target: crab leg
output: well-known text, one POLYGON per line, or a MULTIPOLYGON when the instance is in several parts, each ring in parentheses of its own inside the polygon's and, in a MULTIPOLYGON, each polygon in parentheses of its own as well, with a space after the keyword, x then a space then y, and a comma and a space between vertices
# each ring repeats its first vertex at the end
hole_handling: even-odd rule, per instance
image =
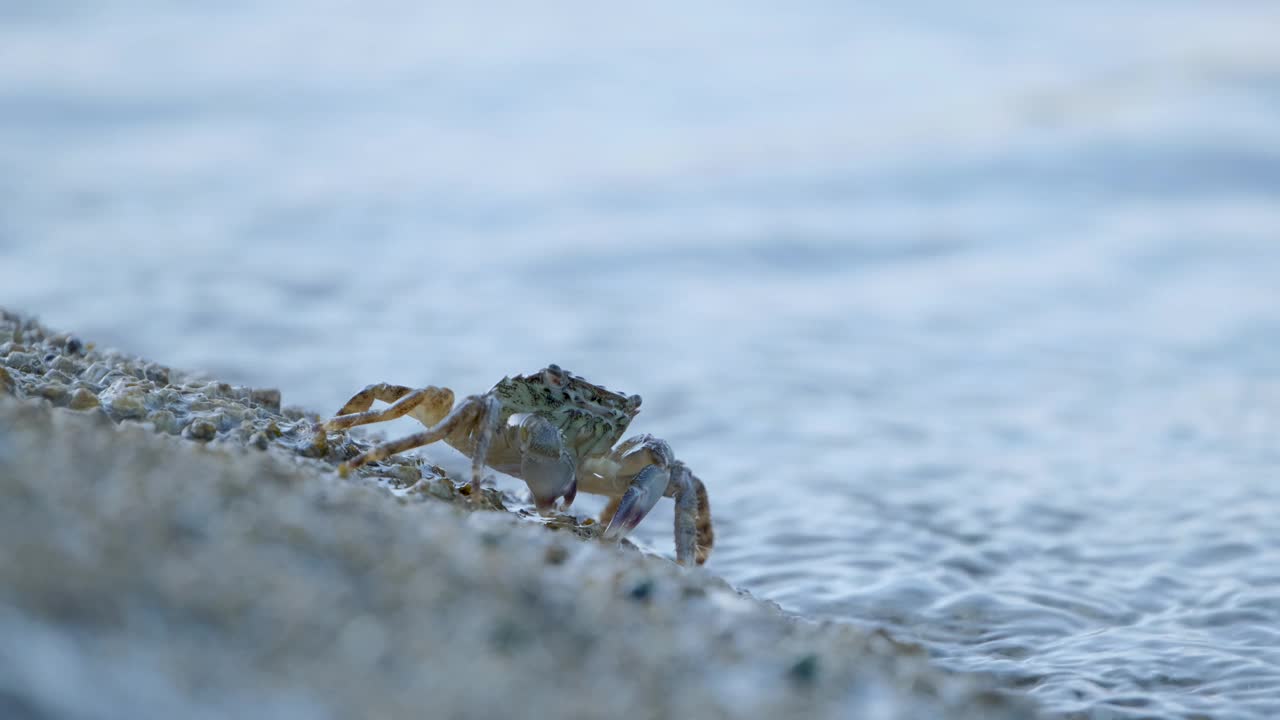
POLYGON ((620 539, 632 530, 652 509, 663 495, 670 481, 670 467, 673 461, 672 453, 666 442, 650 435, 641 435, 629 439, 617 447, 612 454, 612 459, 617 465, 616 478, 625 483, 627 488, 619 500, 603 536, 607 539, 620 539))
MULTIPOLYGON (((436 424, 421 432, 379 445, 345 463, 346 468, 357 468, 363 465, 381 460, 401 452, 442 440, 459 429, 466 428, 475 439, 475 446, 473 455, 471 488, 473 500, 478 498, 485 459, 498 425, 500 414, 500 402, 495 398, 489 395, 468 397, 436 424)), ((408 396, 397 403, 404 401, 408 396)))
POLYGON ((371 407, 375 399, 388 403, 392 403, 413 392, 413 388, 401 385, 395 385, 387 383, 379 383, 369 385, 351 397, 338 412, 338 416, 346 415, 366 411, 371 407))
POLYGON ((473 502, 479 502, 482 476, 489 450, 500 423, 501 415, 501 402, 492 395, 473 396, 464 401, 463 405, 476 404, 478 415, 474 432, 475 444, 472 460, 471 498, 473 502))
POLYGON ((619 501, 618 506, 603 535, 605 539, 620 539, 633 530, 658 502, 670 480, 669 472, 666 468, 656 465, 648 465, 632 479, 628 488, 619 501))
POLYGON ((671 469, 671 481, 665 494, 675 499, 675 538, 677 562, 684 565, 703 564, 709 556, 714 542, 708 499, 704 484, 681 462, 677 461, 671 469))
POLYGON ((369 386, 352 398, 339 412, 337 416, 324 423, 325 430, 330 431, 395 419, 411 413, 422 402, 438 390, 431 387, 415 390, 402 386, 381 384, 369 386), (374 399, 393 403, 387 407, 377 410, 368 410, 374 399))

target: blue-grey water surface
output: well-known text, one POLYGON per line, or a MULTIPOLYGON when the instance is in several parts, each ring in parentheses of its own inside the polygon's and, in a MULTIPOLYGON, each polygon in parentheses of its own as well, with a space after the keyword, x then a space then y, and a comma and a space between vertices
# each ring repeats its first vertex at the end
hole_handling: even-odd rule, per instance
MULTIPOLYGON (((634 430, 662 435, 709 485, 719 534, 711 569, 796 613, 885 627, 926 644, 947 667, 993 672, 1058 712, 1094 717, 1268 718, 1280 715, 1280 48, 1280 7, 1266 2, 942 3, 683 4, 322 2, 254 3, 0 3, 0 302, 109 345, 246 384, 281 387, 287 402, 329 412, 367 382, 439 383, 465 393, 552 362, 645 400, 634 430)), ((664 503, 638 532, 645 544, 669 552, 671 506, 664 503)))

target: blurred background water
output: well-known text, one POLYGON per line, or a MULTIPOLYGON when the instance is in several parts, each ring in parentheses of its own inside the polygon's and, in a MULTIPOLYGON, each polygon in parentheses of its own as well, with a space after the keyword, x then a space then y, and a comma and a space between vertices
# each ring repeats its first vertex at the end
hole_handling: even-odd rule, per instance
MULTIPOLYGON (((1059 712, 1094 717, 1272 717, 1280 714, 1280 5, 1266 2, 900 3, 891 5, 656 2, 622 8, 591 3, 231 2, 201 7, 160 2, 0 2, 0 302, 102 343, 240 383, 282 388, 286 401, 329 413, 368 381, 446 384, 465 394, 552 362, 646 401, 633 430, 663 436, 709 485, 719 538, 711 569, 796 613, 880 626, 926 644, 947 667, 992 672, 1059 712)), ((664 501, 638 534, 657 551, 669 551, 671 507, 664 501)))

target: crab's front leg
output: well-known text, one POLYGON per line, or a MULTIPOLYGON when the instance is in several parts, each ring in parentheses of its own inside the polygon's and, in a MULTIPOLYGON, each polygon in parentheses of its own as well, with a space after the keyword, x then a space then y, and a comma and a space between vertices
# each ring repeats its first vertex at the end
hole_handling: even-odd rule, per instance
POLYGON ((647 434, 630 438, 616 448, 610 456, 607 473, 612 474, 616 482, 625 483, 626 489, 605 511, 608 523, 603 536, 607 539, 620 539, 633 530, 665 494, 676 499, 675 538, 677 562, 684 565, 705 562, 710 549, 710 520, 701 483, 683 464, 675 460, 669 445, 664 441, 647 434))
POLYGON ((708 498, 704 485, 682 462, 675 460, 669 446, 665 441, 646 434, 627 439, 612 452, 607 462, 593 464, 592 469, 617 485, 624 482, 626 487, 622 495, 611 500, 600 520, 608 523, 603 536, 607 539, 620 539, 637 526, 664 495, 675 499, 675 524, 674 531, 677 562, 683 565, 703 564, 709 557, 714 541, 708 498))
POLYGON ((609 458, 611 462, 608 472, 617 484, 625 486, 625 490, 610 506, 612 513, 604 533, 605 539, 620 539, 634 529, 652 509, 663 495, 670 478, 669 469, 674 459, 669 445, 661 439, 646 434, 629 438, 614 449, 609 458))

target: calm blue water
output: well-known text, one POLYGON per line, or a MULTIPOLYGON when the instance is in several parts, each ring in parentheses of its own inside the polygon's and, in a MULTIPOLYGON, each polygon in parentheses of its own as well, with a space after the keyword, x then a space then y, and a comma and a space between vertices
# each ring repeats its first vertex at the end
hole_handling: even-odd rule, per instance
MULTIPOLYGON (((328 412, 369 381, 446 384, 465 394, 552 362, 646 400, 634 430, 663 435, 709 485, 720 539, 710 567, 733 582, 798 613, 884 627, 927 644, 948 667, 994 672, 1057 711, 1089 717, 1265 718, 1280 715, 1280 49, 1280 9, 1270 3, 1111 2, 1037 10, 1000 3, 906 3, 874 10, 820 2, 801 9, 738 3, 605 8, 593 3, 471 3, 463 9, 400 1, 363 5, 282 0, 179 11, 162 2, 0 4, 0 302, 107 344, 241 383, 281 387, 286 401, 328 412)), ((670 505, 660 506, 638 534, 659 552, 670 549, 670 505)))

